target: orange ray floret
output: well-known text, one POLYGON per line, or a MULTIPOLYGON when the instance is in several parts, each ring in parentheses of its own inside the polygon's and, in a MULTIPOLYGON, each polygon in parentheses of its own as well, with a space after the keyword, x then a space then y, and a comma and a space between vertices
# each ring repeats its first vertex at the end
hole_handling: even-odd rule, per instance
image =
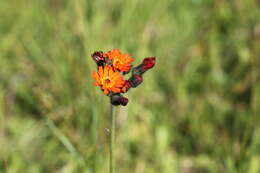
POLYGON ((135 60, 132 58, 127 54, 123 54, 117 49, 112 49, 112 50, 106 53, 105 54, 106 57, 112 60, 113 60, 113 64, 112 64, 114 68, 121 72, 128 72, 131 68, 131 63, 135 60))
POLYGON ((106 96, 111 91, 114 93, 120 93, 125 84, 125 81, 122 75, 118 72, 113 70, 113 68, 109 66, 99 66, 98 68, 98 72, 93 72, 92 76, 95 81, 96 81, 95 84, 96 86, 100 86, 106 96))

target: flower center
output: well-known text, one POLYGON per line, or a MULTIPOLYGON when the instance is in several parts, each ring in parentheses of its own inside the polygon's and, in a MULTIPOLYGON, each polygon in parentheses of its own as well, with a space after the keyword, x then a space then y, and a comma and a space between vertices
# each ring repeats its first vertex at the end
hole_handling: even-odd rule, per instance
POLYGON ((115 65, 117 65, 122 64, 122 60, 118 59, 115 59, 117 60, 113 60, 115 61, 114 64, 115 65))
POLYGON ((110 83, 110 79, 105 79, 105 83, 108 84, 110 83))

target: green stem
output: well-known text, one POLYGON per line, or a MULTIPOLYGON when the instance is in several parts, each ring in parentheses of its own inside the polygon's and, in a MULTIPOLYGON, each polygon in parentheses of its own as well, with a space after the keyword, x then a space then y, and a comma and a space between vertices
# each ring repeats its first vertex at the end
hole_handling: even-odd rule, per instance
POLYGON ((115 136, 115 116, 116 112, 115 114, 115 109, 113 105, 111 103, 111 123, 110 138, 110 173, 115 173, 115 161, 114 152, 115 136))

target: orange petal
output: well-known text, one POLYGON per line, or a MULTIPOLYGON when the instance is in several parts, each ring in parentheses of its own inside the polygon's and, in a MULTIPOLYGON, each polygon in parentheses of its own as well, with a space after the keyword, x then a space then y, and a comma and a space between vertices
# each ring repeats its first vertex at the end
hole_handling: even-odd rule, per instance
POLYGON ((99 78, 100 76, 102 78, 104 75, 103 67, 99 66, 101 67, 98 67, 99 78))
POLYGON ((108 75, 109 67, 105 66, 104 69, 104 75, 106 78, 109 74, 108 75))
POLYGON ((99 76, 97 72, 93 72, 92 75, 92 76, 96 81, 99 77, 99 76))
POLYGON ((119 93, 120 91, 120 89, 118 88, 113 88, 112 91, 116 93, 119 93))
POLYGON ((105 96, 106 95, 110 92, 106 89, 104 91, 105 96))

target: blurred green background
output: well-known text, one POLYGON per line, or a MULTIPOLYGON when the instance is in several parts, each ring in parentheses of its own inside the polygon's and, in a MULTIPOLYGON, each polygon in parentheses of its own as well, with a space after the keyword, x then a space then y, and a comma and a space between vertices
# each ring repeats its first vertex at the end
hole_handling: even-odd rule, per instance
POLYGON ((126 94, 130 101, 127 107, 117 108, 117 127, 116 156, 118 173, 238 173, 260 173, 260 24, 260 0, 110 0, 0 0, 0 6, 0 173, 81 173, 108 173, 109 137, 107 131, 109 127, 109 99, 96 87, 92 85, 91 72, 97 68, 90 56, 94 51, 100 50, 107 51, 116 47, 135 58, 134 64, 139 64, 144 57, 157 56, 157 63, 155 68, 145 74, 144 84, 126 94))

